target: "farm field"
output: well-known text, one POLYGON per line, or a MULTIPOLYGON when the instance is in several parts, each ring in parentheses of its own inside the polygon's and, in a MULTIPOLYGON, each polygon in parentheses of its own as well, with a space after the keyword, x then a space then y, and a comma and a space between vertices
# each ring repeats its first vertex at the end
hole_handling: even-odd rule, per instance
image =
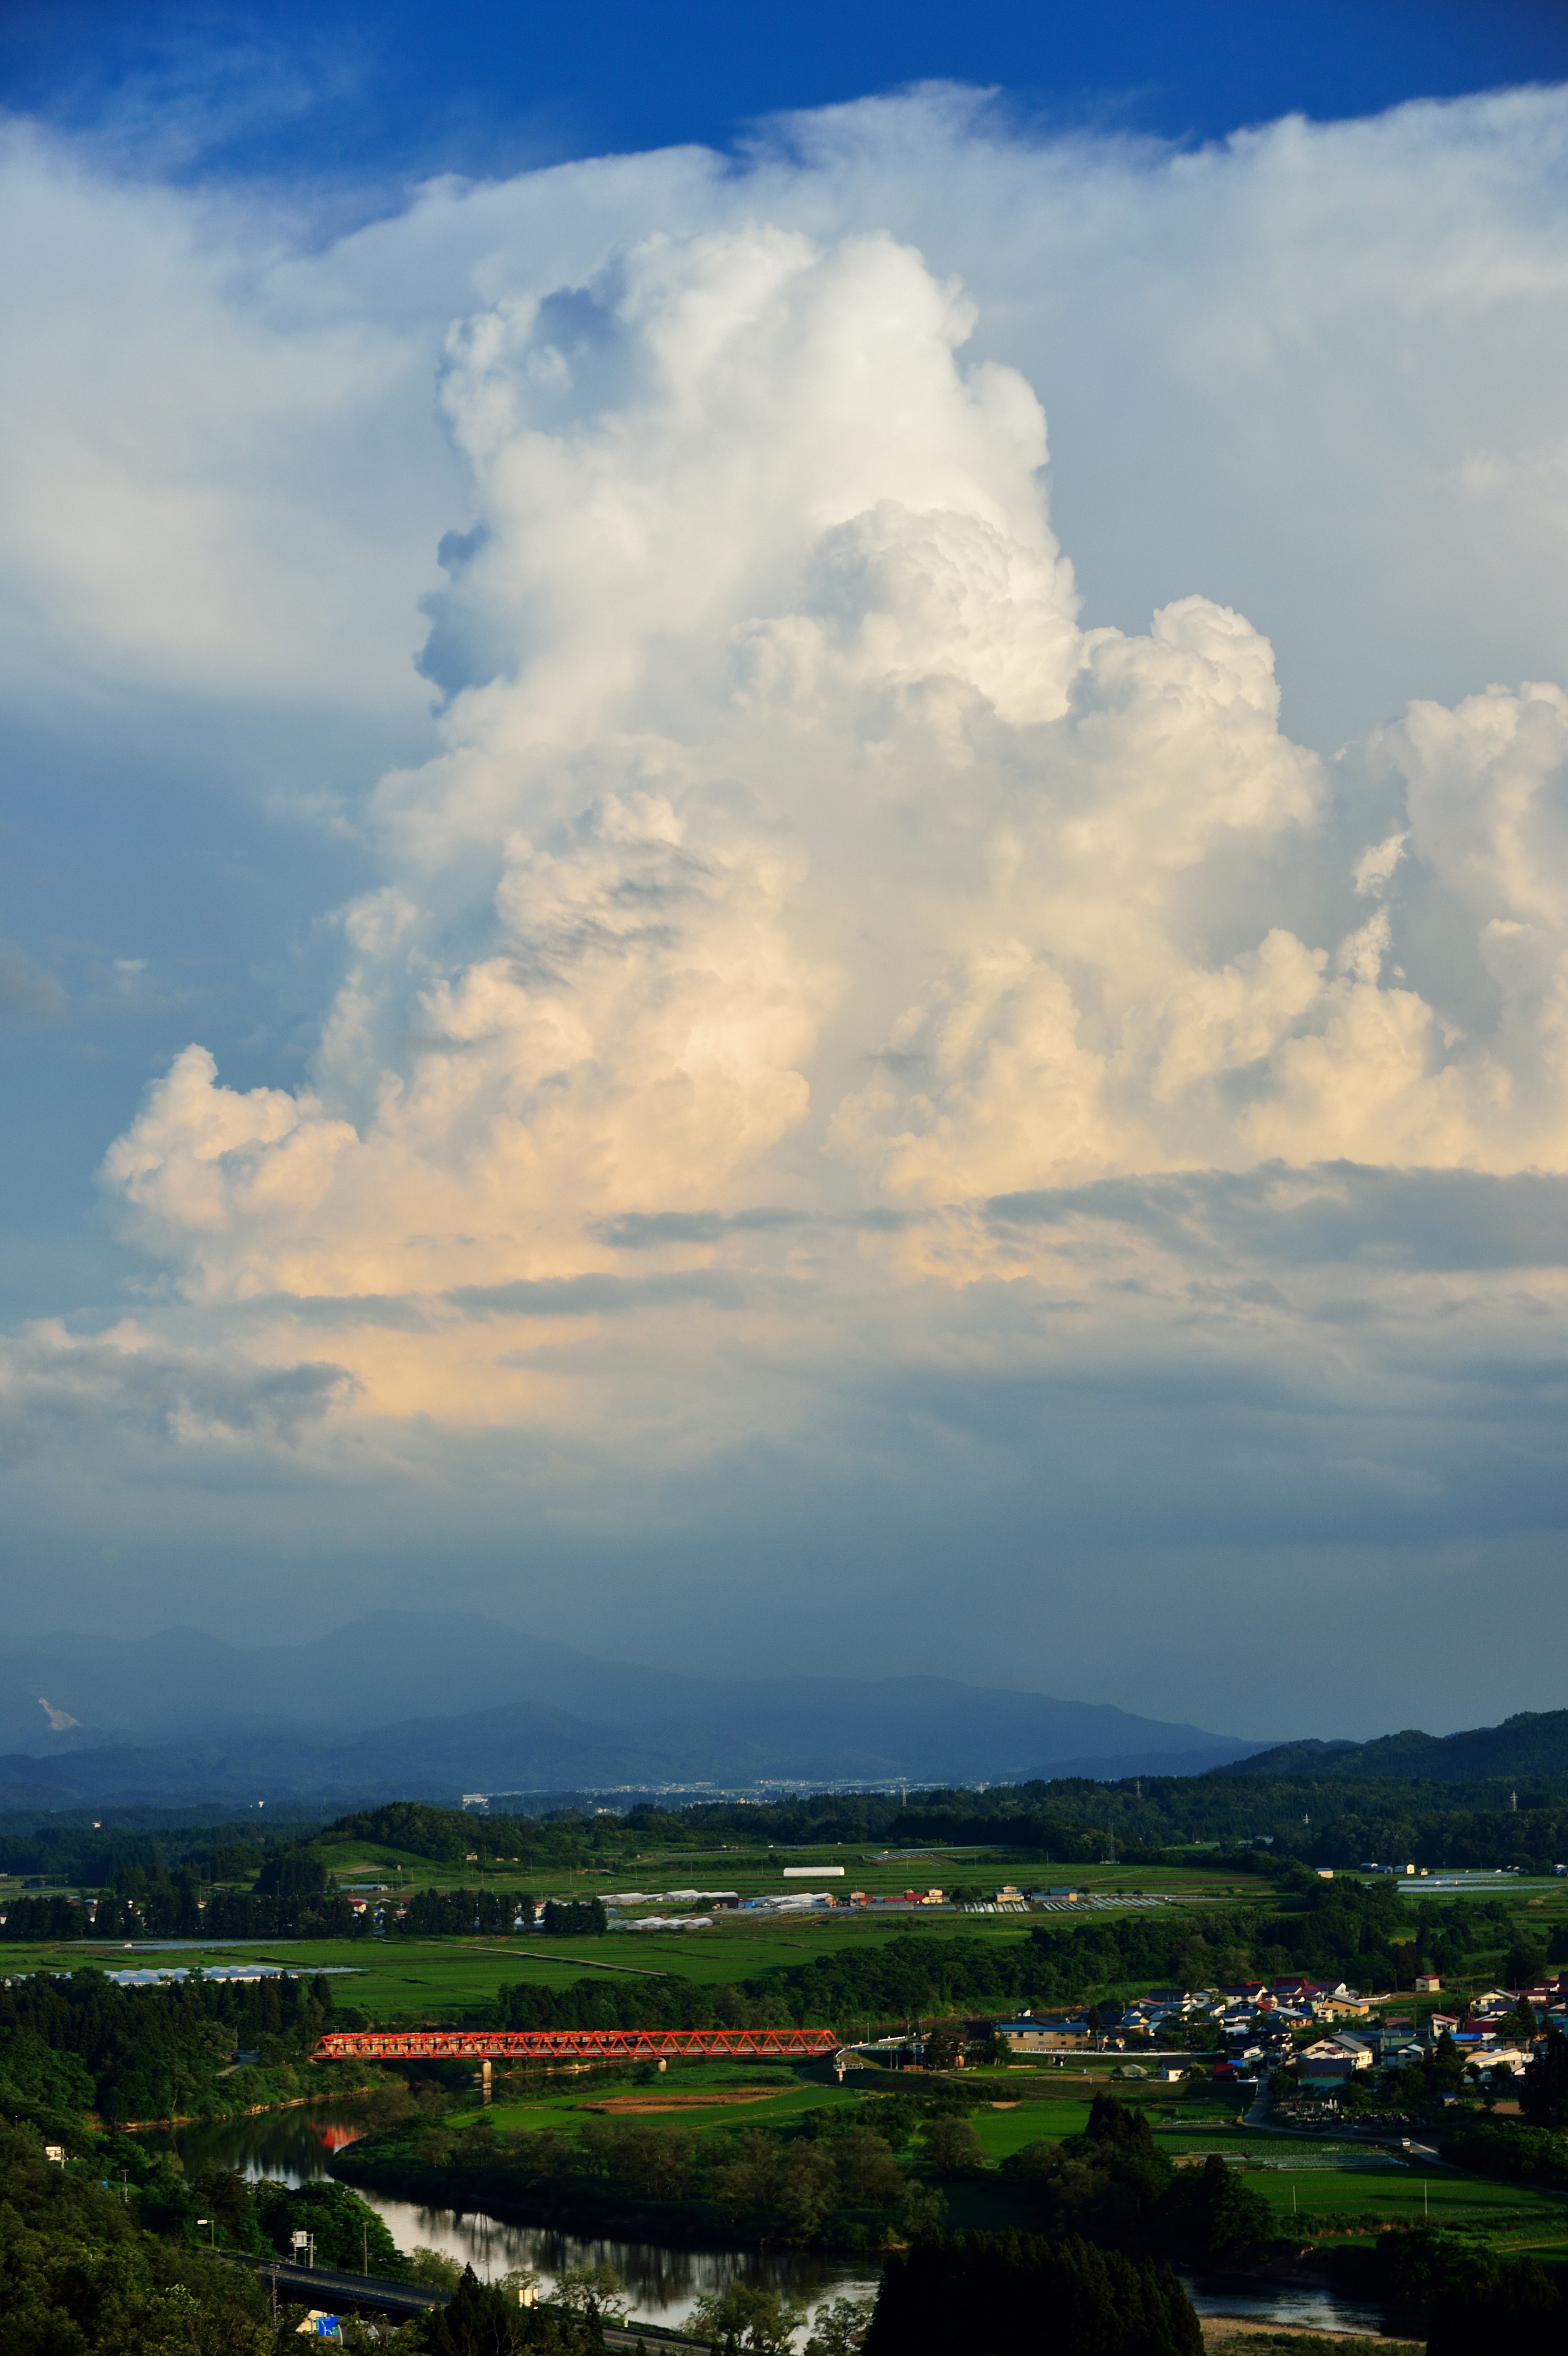
MULTIPOLYGON (((377 2023, 410 2023, 488 2004, 502 1983, 520 1977, 509 1946, 500 1942, 414 1941, 316 1941, 253 1942, 242 1945, 99 1947, 86 1942, 59 1945, 7 1947, 4 1956, 5 1972, 72 1971, 92 1964, 103 1968, 215 1965, 256 1961, 303 1973, 347 1966, 356 1976, 334 1981, 336 2003, 364 2008, 377 2023)), ((556 1965, 536 1957, 529 1976, 543 1985, 565 1987, 582 1975, 574 1961, 556 1965)))
POLYGON ((340 1984, 339 2002, 359 2005, 379 2022, 489 2002, 503 1982, 559 1988, 582 1978, 604 1977, 629 1984, 668 1974, 705 1986, 723 1985, 873 1943, 880 1949, 908 1936, 1015 1944, 1025 1940, 1042 1918, 1025 1915, 967 1915, 935 1912, 880 1918, 835 1913, 799 1918, 734 1918, 701 1931, 601 1935, 552 1940, 532 1933, 506 1938, 404 1938, 252 1942, 242 1945, 100 1944, 91 1942, 7 1945, 3 1954, 5 1971, 69 1970, 90 1962, 107 1968, 226 1963, 252 1958, 303 1971, 348 1966, 357 1979, 340 1984))
MULTIPOLYGON (((669 1973, 706 1986, 722 1985, 871 1940, 897 1940, 903 1917, 883 1926, 849 1921, 777 1924, 752 1921, 709 1933, 654 1934, 634 1940, 622 1933, 551 1942, 529 1935, 508 1939, 406 1938, 254 1942, 238 1945, 97 1945, 91 1942, 8 1946, 3 1954, 5 1971, 72 1970, 89 1963, 106 1968, 267 1962, 300 1972, 348 1967, 356 1977, 337 1983, 337 2001, 361 2008, 380 2024, 489 2004, 503 1983, 563 1988, 579 1979, 604 1977, 627 1984, 669 1973)), ((918 1920, 920 1934, 1018 1941, 1028 1936, 1029 1917, 948 1917, 918 1920)))
POLYGON ((1267 1882, 1201 1866, 1051 1865, 1032 1850, 952 1847, 908 1850, 882 1858, 859 1847, 692 1851, 655 1849, 627 1858, 575 1866, 494 1858, 438 1862, 379 1843, 331 1836, 310 1845, 339 1883, 357 1879, 386 1879, 394 1889, 527 1888, 538 1896, 573 1897, 638 1890, 653 1897, 670 1889, 718 1889, 750 1897, 784 1891, 785 1866, 804 1889, 813 1886, 795 1869, 843 1868, 841 1892, 856 1889, 882 1898, 961 1884, 987 1896, 1008 1879, 1024 1879, 1030 1887, 1061 1884, 1103 1898, 1136 1894, 1209 1902, 1267 1900, 1267 1882))
MULTIPOLYGON (((675 1890, 731 1890, 743 1899, 818 1890, 844 1900, 852 1890, 885 1899, 961 1886, 984 1901, 1009 1879, 1037 1889, 1059 1883, 1083 1892, 1094 1917, 1127 1907, 1140 1912, 1152 1901, 1197 1905, 1268 1903, 1272 1891, 1264 1880, 1194 1867, 1051 1866, 1030 1852, 957 1849, 912 1853, 879 1863, 861 1849, 745 1851, 698 1856, 677 1851, 574 1867, 534 1861, 435 1861, 381 1844, 332 1837, 310 1844, 337 1888, 377 1885, 395 1900, 422 1890, 486 1889, 562 1900, 633 1891, 645 1893, 648 1904, 632 1912, 660 1912, 664 1897, 675 1890), (841 1866, 842 1875, 802 1876, 794 1868, 841 1866)), ((956 1913, 937 1906, 893 1921, 917 1921, 923 1930, 1072 1920, 1081 1906, 1060 1901, 1044 1917, 956 1913)), ((33 1894, 19 1876, 0 1875, 0 1900, 33 1894)), ((720 1922, 700 1938, 754 1930, 754 1922, 720 1922)), ((90 1886, 50 1881, 49 1890, 90 1895, 90 1886)), ((660 1934, 626 1932, 615 1937, 640 1944, 660 1934)), ((219 1887, 248 1888, 250 1878, 219 1887)))

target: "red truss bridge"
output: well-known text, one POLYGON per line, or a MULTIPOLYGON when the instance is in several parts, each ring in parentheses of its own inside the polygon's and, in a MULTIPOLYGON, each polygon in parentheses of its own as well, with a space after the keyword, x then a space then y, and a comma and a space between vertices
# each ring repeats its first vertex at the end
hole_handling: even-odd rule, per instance
POLYGON ((394 2030, 332 2031, 323 2036, 313 2052, 314 2061, 396 2059, 553 2061, 599 2059, 734 2058, 795 2060, 832 2058, 840 2047, 836 2032, 827 2029, 714 2029, 685 2031, 606 2029, 536 2030, 394 2030))

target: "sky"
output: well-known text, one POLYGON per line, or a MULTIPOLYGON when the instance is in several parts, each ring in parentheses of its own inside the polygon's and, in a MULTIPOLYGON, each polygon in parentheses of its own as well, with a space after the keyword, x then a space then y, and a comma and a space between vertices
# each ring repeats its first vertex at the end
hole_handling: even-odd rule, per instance
POLYGON ((604 1655, 717 1673, 941 1671, 1267 1737, 1467 1726, 1564 1698, 1568 1231, 1568 28, 1550 8, 798 9, 754 23, 717 9, 14 5, 0 20, 0 1439, 6 1626, 308 1637, 373 1607, 447 1601, 604 1655))

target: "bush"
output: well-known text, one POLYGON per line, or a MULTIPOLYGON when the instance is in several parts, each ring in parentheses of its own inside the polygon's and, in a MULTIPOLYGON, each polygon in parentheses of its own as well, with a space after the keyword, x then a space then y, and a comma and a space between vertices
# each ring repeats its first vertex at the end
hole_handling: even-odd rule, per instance
POLYGON ((1189 2168, 1179 2171, 1162 2205, 1162 2222, 1184 2259, 1212 2260, 1268 2244, 1276 2236, 1274 2215, 1265 2199, 1245 2181, 1240 2171, 1216 2154, 1209 2156, 1200 2169, 1189 2168))
POLYGON ((923 2134, 923 2154, 928 2163, 940 2177, 950 2178, 976 2172, 984 2167, 984 2154, 977 2134, 966 2119, 953 2115, 940 2115, 928 2122, 923 2134))
POLYGON ((1467 2122, 1443 2142, 1444 2156, 1475 2172, 1516 2180, 1568 2181, 1568 2137, 1542 2129, 1504 2122, 1467 2122))
POLYGON ((1568 2313, 1560 2294, 1536 2261, 1498 2266, 1497 2270, 1450 2290, 1432 2313, 1426 2356, 1558 2356, 1568 2348, 1568 2313))
POLYGON ((735 2281, 721 2293, 699 2299, 693 2310, 687 2328, 726 2351, 758 2351, 758 2356, 787 2356, 795 2331, 805 2319, 805 2308, 785 2298, 779 2291, 735 2281))
POLYGON ((1503 1966, 1503 1985, 1509 1988, 1518 1990, 1539 1985, 1544 1976, 1547 1958, 1544 1949, 1527 1933, 1522 1933, 1513 1939, 1503 1966))
POLYGON ((283 2255, 292 2254, 292 2232, 302 2229, 313 2235, 316 2265, 396 2278, 407 2276, 410 2268, 379 2214, 346 2186, 325 2179, 292 2188, 268 2180, 256 2184, 253 2195, 258 2223, 271 2246, 283 2255))
POLYGON ((1021 2348, 1043 2356, 1202 2356, 1200 2325, 1187 2296, 1169 2270, 1133 2261, 1073 2237, 1056 2244, 1031 2236, 972 2234, 933 2239, 889 2258, 865 2347, 867 2356, 1011 2356, 1021 2348))
POLYGON ((1568 2040, 1555 2028, 1550 2030, 1543 2048, 1527 2065, 1520 2079, 1520 2100, 1521 2112, 1534 2127, 1551 2127, 1568 2124, 1568 2040))

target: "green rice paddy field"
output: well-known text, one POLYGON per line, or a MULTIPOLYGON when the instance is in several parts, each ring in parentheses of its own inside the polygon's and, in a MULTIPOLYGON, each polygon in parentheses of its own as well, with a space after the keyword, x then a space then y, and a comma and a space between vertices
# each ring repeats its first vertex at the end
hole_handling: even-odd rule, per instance
MULTIPOLYGON (((613 1933, 552 1943, 535 1937, 248 1944, 243 1953, 293 1966, 348 1965, 360 1976, 352 1997, 379 2022, 412 2021, 486 2002, 504 1980, 556 1987, 603 1970, 624 1981, 671 1971, 707 1986, 732 1982, 843 1947, 912 1935, 1017 1942, 1042 1922, 1072 1920, 1078 1907, 1049 1915, 963 1913, 936 1909, 880 1916, 858 1911, 789 1917, 723 1916, 700 1931, 613 1933)), ((631 1890, 650 1892, 649 1912, 664 1911, 653 1893, 677 1889, 720 1889, 749 1897, 787 1891, 784 1865, 842 1865, 843 1878, 796 1881, 793 1887, 888 1896, 962 1883, 987 1894, 1016 1873, 1034 1886, 1060 1880, 1103 1901, 1091 1914, 1136 1906, 1139 1896, 1202 1908, 1268 1897, 1259 1880, 1203 1868, 1009 1867, 1005 1850, 931 1850, 879 1861, 862 1849, 655 1853, 607 1866, 529 1869, 524 1862, 439 1864, 377 1844, 334 1838, 315 1844, 339 1885, 378 1881, 395 1892, 480 1885, 564 1899, 631 1890)), ((68 1968, 90 1959, 107 1965, 234 1961, 234 1948, 215 1946, 160 1954, 82 1943, 5 1947, 5 1969, 68 1968)))
MULTIPOLYGON (((602 1972, 625 1982, 672 1972, 704 1985, 723 1984, 808 1961, 825 1953, 910 1936, 1020 1941, 1042 1922, 1064 1922, 1068 1915, 971 1913, 924 1908, 887 1916, 847 1909, 798 1916, 722 1915, 701 1930, 612 1933, 552 1942, 534 1935, 500 1939, 285 1941, 163 1952, 77 1944, 6 1946, 6 1969, 68 1968, 90 1959, 106 1965, 235 1961, 239 1953, 293 1967, 350 1966, 357 1984, 342 2000, 359 2004, 379 2022, 411 2022, 487 2002, 503 1981, 558 1987, 602 1972)), ((528 1887, 539 1895, 579 1897, 606 1890, 720 1888, 750 1896, 787 1890, 781 1867, 800 1854, 787 1851, 775 1858, 675 1856, 639 1859, 609 1874, 603 1868, 525 1877, 520 1869, 492 1868, 483 1878, 493 1888, 528 1887)), ((988 1853, 942 1853, 881 1865, 866 1863, 863 1851, 827 1852, 845 1868, 844 1880, 816 1885, 843 1894, 853 1889, 881 1895, 965 1881, 989 1892, 1008 1876, 988 1853)), ((1136 1907, 1137 1892, 1201 1908, 1265 1895, 1259 1883, 1200 1869, 1147 1869, 1129 1876, 1114 1868, 1059 1869, 1079 1888, 1136 1907)), ((334 1841, 319 1845, 339 1883, 376 1879, 397 1889, 475 1887, 480 1878, 474 1865, 443 1868, 380 1847, 334 1841)), ((1050 1879, 1051 1869, 1035 1868, 1030 1881, 1050 1879)))

